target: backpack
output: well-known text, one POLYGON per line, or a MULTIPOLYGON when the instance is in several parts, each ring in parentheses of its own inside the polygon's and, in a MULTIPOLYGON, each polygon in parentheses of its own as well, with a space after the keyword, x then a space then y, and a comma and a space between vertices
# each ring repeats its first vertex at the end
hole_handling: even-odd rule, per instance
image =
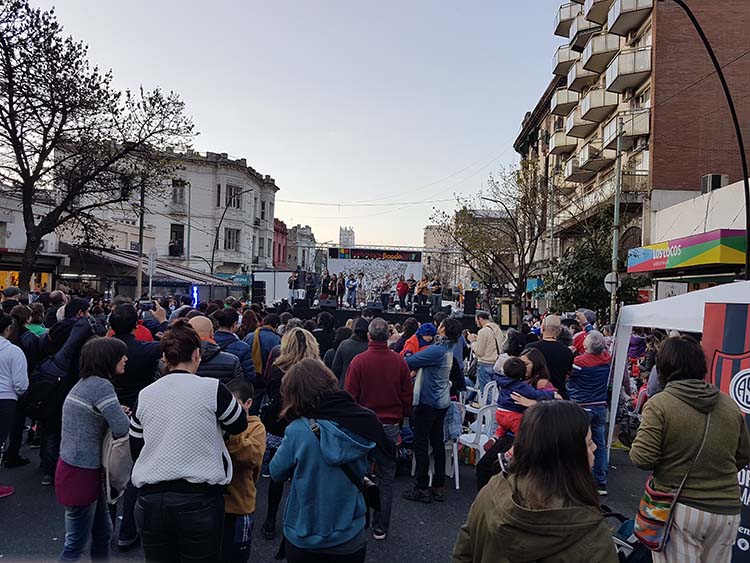
POLYGON ((133 466, 128 435, 120 438, 114 438, 111 431, 107 430, 102 443, 102 454, 101 454, 104 477, 106 500, 108 504, 114 504, 124 492, 130 480, 133 466))

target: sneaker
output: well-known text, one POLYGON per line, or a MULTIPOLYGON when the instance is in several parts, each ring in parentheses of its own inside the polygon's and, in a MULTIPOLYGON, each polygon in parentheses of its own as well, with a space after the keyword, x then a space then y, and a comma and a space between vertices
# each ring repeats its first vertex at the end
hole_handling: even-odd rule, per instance
POLYGON ((432 502, 432 496, 430 493, 429 489, 422 489, 415 487, 402 493, 402 498, 406 500, 421 502, 426 504, 432 502))
POLYGON ((380 541, 381 540, 385 540, 387 535, 387 531, 384 528, 380 527, 377 527, 373 528, 373 539, 380 541))
POLYGON ((624 444, 619 440, 616 441, 611 444, 611 449, 615 450, 626 451, 630 451, 630 447, 624 444))
POLYGON ((276 535, 275 523, 268 520, 265 520, 262 526, 262 534, 265 540, 269 541, 274 539, 276 535))
POLYGON ((41 485, 45 486, 49 486, 54 484, 54 476, 49 474, 46 474, 42 476, 41 485))
POLYGON ((7 469, 10 469, 24 466, 30 463, 31 461, 30 459, 20 456, 13 458, 6 459, 3 466, 7 469))
POLYGON ((600 496, 607 496, 608 493, 606 487, 600 485, 600 486, 597 487, 597 492, 599 495, 600 496))
POLYGON ((15 491, 14 487, 8 486, 4 486, 0 485, 0 498, 4 498, 9 496, 13 494, 15 491))
POLYGON ((430 487, 429 491, 433 501, 440 502, 444 502, 446 498, 446 487, 430 487))
POLYGON ((117 546, 119 551, 126 552, 139 546, 140 544, 140 538, 137 534, 133 539, 127 539, 119 538, 117 542, 117 546))

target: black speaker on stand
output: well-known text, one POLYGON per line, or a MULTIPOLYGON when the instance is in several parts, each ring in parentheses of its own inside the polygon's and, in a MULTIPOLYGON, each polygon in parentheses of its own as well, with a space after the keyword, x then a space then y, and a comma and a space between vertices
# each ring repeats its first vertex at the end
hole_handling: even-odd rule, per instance
POLYGON ((430 316, 431 314, 431 306, 429 305, 423 305, 415 304, 414 307, 414 313, 417 315, 423 315, 430 316))
POLYGON ((266 281, 253 281, 251 287, 251 302, 253 303, 264 304, 266 301, 266 281))
POLYGON ((464 294, 464 305, 463 309, 466 316, 475 316, 477 308, 477 303, 478 291, 466 291, 464 294))
POLYGON ((319 302, 319 306, 321 310, 330 311, 335 311, 337 307, 337 301, 334 299, 321 299, 319 302))

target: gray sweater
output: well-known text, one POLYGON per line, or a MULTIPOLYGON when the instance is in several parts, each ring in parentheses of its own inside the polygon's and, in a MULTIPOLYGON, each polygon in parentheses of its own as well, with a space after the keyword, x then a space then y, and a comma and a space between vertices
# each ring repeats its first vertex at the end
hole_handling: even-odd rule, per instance
POLYGON ((122 410, 113 386, 109 380, 95 376, 90 376, 76 383, 67 396, 63 405, 62 430, 60 457, 69 465, 81 468, 96 469, 101 466, 101 457, 102 441, 108 427, 116 438, 122 437, 128 434, 129 420, 122 410))

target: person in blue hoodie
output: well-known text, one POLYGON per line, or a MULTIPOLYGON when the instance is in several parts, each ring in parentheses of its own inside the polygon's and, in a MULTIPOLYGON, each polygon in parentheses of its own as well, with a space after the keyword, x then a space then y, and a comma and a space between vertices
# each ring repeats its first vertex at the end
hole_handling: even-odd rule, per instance
POLYGON ((356 480, 361 484, 368 467, 368 456, 374 448, 382 448, 386 455, 395 455, 394 447, 374 413, 356 404, 348 393, 339 389, 338 379, 319 359, 306 358, 292 366, 285 374, 281 390, 284 401, 280 415, 290 420, 279 448, 270 464, 271 478, 279 483, 291 477, 291 484, 284 515, 284 552, 288 562, 364 563, 366 554, 366 517, 368 509, 356 480))
POLYGON ((253 362, 251 345, 239 339, 235 332, 238 328, 239 314, 235 308, 225 308, 215 312, 212 316, 218 325, 217 329, 214 333, 214 339, 216 343, 222 351, 232 354, 239 359, 242 369, 244 377, 248 382, 253 382, 256 378, 256 374, 253 362))
POLYGON ((457 319, 449 317, 443 320, 438 330, 438 337, 435 343, 406 358, 410 370, 418 371, 414 383, 414 407, 413 411, 414 453, 416 460, 415 476, 416 482, 414 487, 402 493, 402 498, 413 501, 429 503, 433 500, 440 502, 445 501, 445 453, 443 429, 444 418, 450 403, 450 375, 453 364, 453 350, 462 332, 462 325, 457 319), (429 448, 431 444, 434 460, 434 471, 431 488, 429 484, 429 448))

